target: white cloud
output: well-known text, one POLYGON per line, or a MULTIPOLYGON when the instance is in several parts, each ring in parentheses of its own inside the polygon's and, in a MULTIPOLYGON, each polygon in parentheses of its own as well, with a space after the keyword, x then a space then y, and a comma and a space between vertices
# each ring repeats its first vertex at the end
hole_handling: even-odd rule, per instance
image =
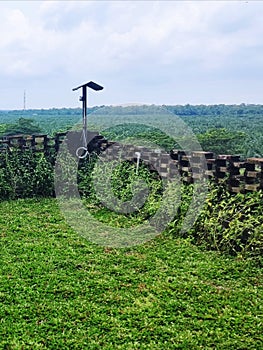
POLYGON ((98 77, 105 80, 110 85, 114 85, 114 81, 130 84, 129 93, 136 95, 138 87, 164 81, 168 84, 178 83, 178 79, 189 81, 202 77, 206 79, 221 79, 227 74, 237 80, 243 66, 255 79, 258 70, 263 68, 262 49, 263 26, 261 18, 263 3, 258 2, 224 1, 45 1, 30 2, 22 1, 14 2, 2 1, 0 5, 0 29, 2 34, 0 40, 0 79, 24 80, 28 83, 41 79, 42 88, 53 79, 55 88, 61 81, 71 84, 71 80, 80 81, 98 77))

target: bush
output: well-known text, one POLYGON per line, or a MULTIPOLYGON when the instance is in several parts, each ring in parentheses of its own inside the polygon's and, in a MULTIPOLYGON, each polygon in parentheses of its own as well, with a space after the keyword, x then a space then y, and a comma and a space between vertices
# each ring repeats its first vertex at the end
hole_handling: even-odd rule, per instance
MULTIPOLYGON (((211 183, 209 191, 203 208, 194 225, 188 234, 193 242, 206 248, 223 252, 245 258, 252 258, 262 264, 263 246, 263 215, 262 211, 263 199, 263 192, 261 191, 242 194, 232 194, 228 192, 225 186, 211 183)), ((174 220, 178 223, 169 230, 178 236, 179 233, 178 226, 186 212, 187 203, 190 203, 190 193, 187 199, 187 195, 181 205, 181 213, 179 210, 178 217, 174 220)))
POLYGON ((45 196, 51 196, 53 193, 53 168, 50 159, 42 153, 35 153, 30 150, 26 150, 22 151, 19 149, 0 153, 0 199, 12 199, 30 197, 38 195, 45 196))

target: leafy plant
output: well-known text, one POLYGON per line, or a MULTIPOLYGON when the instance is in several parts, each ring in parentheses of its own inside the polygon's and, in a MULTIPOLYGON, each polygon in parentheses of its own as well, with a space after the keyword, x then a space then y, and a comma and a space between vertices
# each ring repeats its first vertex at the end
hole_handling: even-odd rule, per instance
POLYGON ((27 150, 22 151, 18 149, 12 149, 12 151, 5 151, 0 153, 0 163, 1 167, 0 174, 1 181, 0 186, 0 195, 1 199, 10 199, 30 197, 38 195, 45 196, 51 196, 53 193, 53 168, 51 163, 47 156, 42 153, 34 152, 27 150))
POLYGON ((252 258, 262 265, 263 247, 263 216, 262 212, 263 200, 263 195, 262 191, 248 193, 230 194, 227 190, 225 186, 211 183, 209 192, 204 206, 195 224, 189 233, 192 241, 209 249, 213 249, 230 254, 237 255, 240 257, 252 258))

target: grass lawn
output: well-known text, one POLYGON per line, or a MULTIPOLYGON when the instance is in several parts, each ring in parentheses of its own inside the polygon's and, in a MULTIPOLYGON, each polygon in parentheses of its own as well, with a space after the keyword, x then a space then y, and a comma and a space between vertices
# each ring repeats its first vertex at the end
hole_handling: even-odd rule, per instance
POLYGON ((5 202, 0 203, 1 252, 0 267, 0 349, 195 349, 263 349, 263 278, 261 270, 248 261, 242 261, 213 252, 203 251, 186 241, 163 235, 145 244, 134 248, 112 249, 97 246, 82 238, 67 225, 60 213, 55 199, 31 199, 5 202))

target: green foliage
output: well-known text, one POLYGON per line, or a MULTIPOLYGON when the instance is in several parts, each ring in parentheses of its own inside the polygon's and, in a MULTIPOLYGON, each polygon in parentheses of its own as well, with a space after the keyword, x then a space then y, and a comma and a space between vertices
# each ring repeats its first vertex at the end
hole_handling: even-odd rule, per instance
POLYGON ((263 215, 262 211, 263 201, 263 195, 262 191, 254 192, 243 194, 230 194, 225 187, 217 185, 213 185, 209 193, 204 207, 194 227, 191 232, 195 241, 199 244, 203 244, 210 249, 216 249, 219 251, 253 259, 263 265, 262 255, 263 257, 263 215))
POLYGON ((204 205, 201 212, 191 230, 187 233, 181 234, 180 227, 189 207, 192 197, 191 190, 191 186, 187 185, 182 192, 182 202, 175 220, 171 224, 169 230, 174 236, 188 237, 196 244, 201 245, 207 249, 217 250, 224 253, 250 259, 263 266, 263 262, 262 258, 263 254, 263 216, 262 212, 263 200, 263 195, 262 191, 240 194, 230 194, 225 186, 212 183, 210 183, 209 191, 204 205))
MULTIPOLYGON (((62 157, 64 163, 62 175, 65 177, 59 179, 63 186, 61 193, 70 194, 74 186, 79 192, 81 197, 97 219, 103 222, 120 227, 130 227, 150 218, 159 210, 166 212, 170 209, 163 203, 164 190, 162 182, 156 173, 149 170, 147 166, 140 164, 138 176, 136 172, 136 165, 132 162, 122 162, 118 164, 110 162, 105 162, 102 167, 96 167, 99 155, 93 154, 90 159, 85 159, 79 162, 78 170, 76 160, 72 159, 73 163, 62 157)), ((181 199, 177 214, 168 229, 173 234, 184 238, 189 237, 197 244, 201 244, 207 248, 247 258, 252 258, 260 264, 263 252, 263 218, 262 214, 263 198, 262 191, 243 194, 230 194, 224 186, 211 183, 205 204, 195 224, 188 233, 181 233, 180 228, 188 210, 193 194, 193 185, 181 185, 181 199)), ((28 150, 23 151, 15 150, 0 153, 0 199, 11 199, 38 196, 52 196, 54 192, 54 171, 51 159, 41 153, 34 153, 28 150)), ((177 201, 176 197, 179 190, 168 186, 165 196, 177 201)))
POLYGON ((49 196, 53 194, 53 168, 49 159, 43 153, 35 153, 29 150, 22 151, 13 149, 12 151, 0 152, 0 199, 10 199, 30 197, 38 195, 45 196, 49 196))
MULTIPOLYGON (((0 201, 1 252, 0 277, 0 348, 5 349, 174 349, 261 349, 263 341, 261 320, 263 296, 262 274, 263 238, 263 191, 243 194, 231 195, 224 186, 211 183, 204 207, 191 230, 181 234, 180 229, 193 195, 193 185, 181 185, 181 202, 176 216, 164 234, 149 242, 131 249, 112 249, 95 246, 77 235, 67 226, 54 199, 41 198, 0 201), (197 244, 211 251, 202 251, 189 242, 197 244)), ((93 156, 80 162, 77 175, 78 187, 85 207, 99 220, 116 227, 137 225, 153 215, 162 205, 163 187, 159 178, 145 166, 140 166, 137 176, 134 163, 124 162, 110 169, 110 162, 104 168, 95 168, 98 155, 93 156), (94 179, 103 184, 105 172, 111 171, 110 183, 113 195, 122 203, 131 200, 134 194, 134 183, 139 180, 147 184, 150 190, 146 203, 134 213, 120 213, 108 209, 97 196, 94 187, 94 179)), ((245 133, 247 142, 242 149, 243 155, 262 155, 262 130, 259 123, 251 127, 256 120, 261 121, 263 111, 260 106, 192 106, 188 105, 173 111, 191 120, 193 127, 208 147, 216 136, 221 143, 217 153, 230 153, 222 151, 229 136, 233 153, 240 149, 245 133), (236 123, 236 129, 231 127, 236 123)), ((53 159, 46 155, 29 151, 14 150, 0 153, 0 199, 10 199, 53 195, 53 159)), ((68 166, 68 172, 63 180, 68 180, 66 192, 75 180, 69 160, 65 158, 63 166, 68 166)), ((157 144, 165 142, 163 135, 153 133, 152 141, 157 144)), ((74 119, 74 110, 68 119, 64 118, 63 126, 74 119)), ((129 108, 128 113, 138 115, 142 110, 129 108)), ((175 198, 175 188, 170 188, 171 199, 175 198)), ((57 120, 58 110, 53 110, 53 121, 57 120)), ((63 118, 69 111, 61 110, 59 115, 63 118)), ((115 114, 109 107, 107 118, 115 114)), ((143 115, 147 117, 147 107, 143 107, 143 115)), ((137 132, 145 137, 144 130, 137 132)))
POLYGON ((7 127, 7 124, 0 124, 0 136, 3 136, 7 127))
MULTIPOLYGON (((211 182, 204 206, 194 225, 189 232, 182 233, 180 229, 188 211, 193 195, 193 185, 182 185, 180 204, 176 216, 170 224, 168 229, 173 235, 191 239, 195 243, 210 249, 245 258, 251 258, 256 262, 262 265, 263 245, 263 217, 262 213, 263 199, 262 191, 243 194, 230 194, 224 184, 220 185, 211 182)), ((163 200, 164 195, 162 181, 146 167, 141 165, 139 169, 139 178, 136 174, 134 163, 124 162, 114 168, 114 172, 110 168, 114 164, 106 163, 104 169, 93 175, 93 180, 84 174, 92 174, 93 168, 87 169, 90 164, 80 170, 79 181, 79 187, 83 196, 97 219, 110 224, 125 227, 138 224, 151 217, 160 208, 164 205, 163 200), (134 195, 133 186, 140 178, 149 190, 144 205, 131 214, 124 214, 118 213, 118 206, 126 201, 131 201, 134 195), (103 201, 99 200, 93 185, 94 181, 102 184, 103 201), (114 203, 114 211, 106 206, 113 202, 112 196, 117 199, 114 203), (110 186, 106 183, 110 173, 110 186)), ((168 186, 166 196, 177 200, 173 188, 168 186)), ((165 212, 170 209, 165 208, 165 212)))
POLYGON ((204 133, 197 136, 200 143, 202 147, 202 149, 211 151, 218 155, 219 154, 242 154, 242 146, 245 142, 246 136, 244 132, 230 131, 224 128, 218 128, 216 129, 209 129, 204 133))
POLYGON ((170 137, 160 130, 156 128, 141 124, 133 123, 135 124, 124 124, 120 125, 110 128, 103 132, 104 137, 109 140, 120 141, 120 142, 124 140, 126 144, 134 144, 138 143, 141 145, 149 146, 153 145, 154 147, 158 146, 167 151, 172 150, 175 146, 175 140, 170 137))
MULTIPOLYGON (((231 150, 226 148, 222 142, 220 144, 223 148, 216 148, 216 152, 220 154, 227 153, 231 153, 238 154, 244 158, 251 157, 262 157, 263 153, 263 125, 262 121, 263 109, 263 105, 244 104, 236 105, 222 105, 201 105, 193 106, 189 105, 181 106, 165 106, 169 111, 181 117, 186 124, 188 124, 196 135, 200 135, 205 133, 209 130, 225 129, 230 133, 243 133, 246 138, 238 138, 236 143, 232 143, 231 150)), ((205 150, 210 151, 209 147, 205 150)))
POLYGON ((114 222, 119 221, 125 226, 133 225, 144 220, 153 214, 159 207, 161 194, 163 190, 162 183, 157 173, 149 170, 145 164, 140 164, 138 175, 136 172, 136 166, 134 162, 126 161, 118 163, 114 162, 106 162, 97 167, 98 156, 93 155, 90 161, 84 160, 80 163, 78 174, 78 188, 81 196, 88 204, 93 206, 95 215, 103 221, 108 220, 112 221, 112 217, 114 217, 114 222), (122 212, 122 209, 126 202, 131 202, 136 195, 138 199, 133 202, 134 209, 132 213, 118 214, 118 211, 122 212), (107 206, 114 208, 114 211, 107 209, 107 206), (146 193, 145 201, 141 201, 146 193), (140 206, 135 210, 137 204, 140 206))
POLYGON ((20 117, 17 122, 13 124, 7 125, 5 131, 4 130, 4 135, 15 135, 19 134, 28 135, 36 134, 41 132, 41 128, 37 125, 33 119, 26 118, 22 117, 20 117))
POLYGON ((20 118, 32 120, 32 125, 40 127, 41 133, 45 133, 52 137, 56 132, 62 131, 63 132, 68 130, 77 122, 81 119, 81 109, 79 108, 72 109, 68 108, 62 108, 60 109, 46 109, 28 110, 0 111, 0 122, 6 125, 17 125, 20 118))
MULTIPOLYGON (((193 131, 197 135, 205 134, 211 130, 224 129, 227 133, 234 134, 242 133, 236 140, 231 143, 228 149, 221 139, 219 147, 213 142, 211 146, 215 147, 216 152, 221 154, 226 153, 240 154, 243 158, 250 157, 262 157, 263 153, 263 125, 262 121, 263 109, 263 105, 244 104, 236 105, 189 105, 162 106, 164 111, 162 116, 156 114, 156 125, 161 125, 165 122, 165 112, 178 115, 193 131)), ((47 133, 51 136, 60 131, 67 131, 81 120, 81 108, 72 109, 62 108, 61 109, 14 111, 0 111, 0 123, 3 125, 17 123, 19 118, 33 119, 35 124, 39 125, 43 133, 47 133)), ((90 130, 103 130, 104 125, 111 125, 110 120, 118 121, 118 124, 124 124, 128 118, 131 122, 135 118, 139 119, 140 125, 147 124, 149 114, 152 118, 153 106, 133 106, 123 107, 119 106, 115 107, 111 106, 99 106, 88 109, 88 123, 90 130)), ((140 133, 141 139, 147 140, 160 145, 166 149, 170 149, 174 147, 174 141, 164 137, 160 131, 154 131, 150 132, 144 128, 136 129, 136 138, 140 133)), ((109 133, 105 132, 106 136, 120 138, 121 134, 117 134, 114 130, 110 130, 109 133)), ((134 134, 127 135, 127 126, 125 131, 122 127, 123 136, 133 138, 134 134)), ((210 151, 210 143, 204 145, 205 151, 210 151)), ((171 124, 169 128, 176 128, 176 124, 171 124)), ((160 114, 160 107, 156 107, 160 114)))
POLYGON ((140 349, 153 350, 186 349, 250 349, 261 350, 263 340, 261 319, 263 298, 262 271, 249 262, 223 256, 215 252, 205 252, 186 241, 163 235, 145 244, 133 248, 119 249, 111 249, 95 245, 75 234, 65 222, 55 199, 44 198, 0 202, 1 248, 0 281, 0 349, 99 349, 108 350, 123 349, 127 350, 140 349))

